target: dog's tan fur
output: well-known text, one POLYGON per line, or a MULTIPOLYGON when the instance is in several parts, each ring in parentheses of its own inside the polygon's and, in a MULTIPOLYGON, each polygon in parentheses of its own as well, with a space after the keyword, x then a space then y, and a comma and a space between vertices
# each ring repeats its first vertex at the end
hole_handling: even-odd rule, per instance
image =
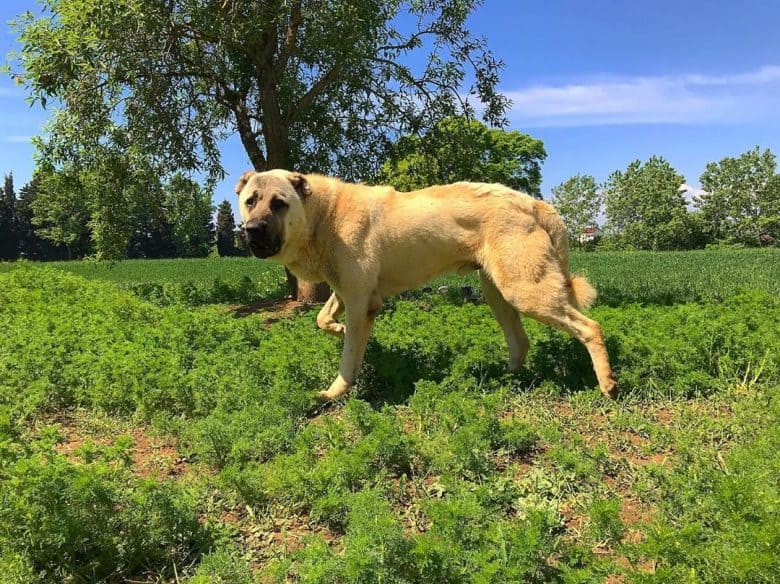
POLYGON ((335 291, 318 316, 318 325, 327 332, 346 337, 338 376, 321 398, 333 399, 344 395, 353 384, 361 365, 368 337, 384 298, 418 286, 443 273, 480 270, 484 296, 503 330, 509 349, 509 365, 514 370, 523 364, 530 344, 518 315, 522 314, 565 330, 587 346, 603 394, 613 398, 617 392, 599 324, 579 312, 593 301, 596 292, 584 278, 570 275, 566 229, 552 206, 501 185, 463 182, 401 194, 388 186, 375 187, 346 183, 334 178, 275 170, 262 173, 245 173, 236 188, 244 223, 270 216, 269 201, 277 197, 288 205, 280 219, 282 244, 280 251, 267 259, 286 265, 299 278, 314 282, 326 281, 335 291), (346 308, 346 329, 337 319, 346 308), (250 210, 244 203, 251 196, 253 205, 250 210))

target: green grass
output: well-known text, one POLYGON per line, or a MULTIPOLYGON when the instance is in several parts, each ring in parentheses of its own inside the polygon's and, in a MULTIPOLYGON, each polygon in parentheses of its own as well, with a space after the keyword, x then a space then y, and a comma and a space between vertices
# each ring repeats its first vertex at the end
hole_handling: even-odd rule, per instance
POLYGON ((340 342, 315 330, 316 306, 283 318, 260 312, 239 319, 230 307, 150 303, 124 288, 128 283, 85 278, 54 267, 24 264, 0 274, 0 578, 9 582, 333 582, 654 582, 777 582, 780 578, 780 463, 780 312, 773 251, 716 250, 690 254, 581 254, 573 261, 603 289, 605 301, 588 313, 601 322, 623 396, 615 403, 603 400, 583 348, 565 335, 533 322, 526 322, 532 346, 525 369, 508 374, 503 338, 487 307, 433 292, 390 302, 377 321, 360 383, 345 402, 322 408, 313 399, 337 371, 340 342))
MULTIPOLYGON (((716 249, 689 252, 573 252, 571 262, 572 271, 586 275, 599 290, 598 303, 618 306, 626 303, 665 304, 727 298, 741 291, 760 290, 780 295, 780 249, 716 249)), ((287 292, 284 271, 280 266, 252 258, 207 258, 176 260, 129 260, 118 262, 76 261, 25 265, 38 267, 47 266, 64 270, 88 278, 113 282, 141 297, 159 304, 247 303, 283 297, 287 292)), ((479 278, 476 273, 464 277, 444 276, 425 286, 435 292, 440 286, 448 285, 454 288, 467 285, 479 290, 479 278)), ((14 269, 15 263, 0 263, 0 273, 14 269)), ((420 290, 406 295, 412 298, 426 295, 420 290)))
MULTIPOLYGON (((244 277, 259 278, 270 272, 276 277, 283 277, 283 268, 273 264, 252 258, 223 258, 169 259, 142 260, 100 261, 85 260, 81 261, 36 263, 27 261, 28 266, 45 266, 63 270, 90 279, 95 279, 118 283, 169 283, 210 282, 217 278, 237 281, 244 277)), ((12 270, 14 263, 0 263, 0 272, 12 270)))
POLYGON ((283 298, 288 292, 284 270, 281 266, 251 258, 204 258, 200 259, 148 260, 129 260, 114 262, 84 261, 38 263, 24 262, 20 264, 0 263, 0 273, 12 271, 21 265, 24 269, 48 267, 69 272, 89 279, 112 282, 144 299, 161 305, 181 304, 193 306, 214 303, 248 304, 263 300, 283 298))
MULTIPOLYGON (((618 306, 632 302, 669 305, 674 303, 723 299, 742 291, 762 290, 772 294, 780 294, 780 249, 731 249, 730 248, 679 252, 574 252, 571 256, 571 270, 586 275, 599 291, 597 303, 618 306)), ((433 286, 466 284, 479 289, 479 277, 470 274, 466 279, 450 276, 438 279, 433 286)))

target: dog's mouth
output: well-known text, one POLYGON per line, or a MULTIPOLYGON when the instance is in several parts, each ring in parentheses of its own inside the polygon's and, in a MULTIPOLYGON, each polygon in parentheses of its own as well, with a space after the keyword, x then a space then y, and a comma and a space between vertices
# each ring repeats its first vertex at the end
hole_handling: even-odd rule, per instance
POLYGON ((274 256, 281 250, 282 244, 281 238, 275 238, 271 241, 267 242, 249 242, 249 249, 252 255, 259 258, 266 258, 274 256))

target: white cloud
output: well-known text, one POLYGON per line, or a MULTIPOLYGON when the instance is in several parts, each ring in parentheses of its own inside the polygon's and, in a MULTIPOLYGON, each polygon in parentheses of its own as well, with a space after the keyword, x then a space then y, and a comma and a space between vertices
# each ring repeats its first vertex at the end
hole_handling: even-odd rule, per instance
POLYGON ((707 191, 704 190, 686 183, 684 183, 679 187, 678 192, 684 193, 692 199, 698 197, 704 196, 708 194, 707 191))
POLYGON ((0 143, 29 143, 34 136, 28 135, 6 135, 4 136, 0 136, 0 143))
POLYGON ((686 124, 709 123, 734 123, 770 119, 780 119, 780 110, 777 97, 780 93, 780 66, 767 66, 755 71, 726 75, 708 75, 696 74, 673 76, 646 76, 601 78, 579 83, 540 85, 504 92, 513 102, 510 117, 514 125, 529 127, 669 123, 686 124))

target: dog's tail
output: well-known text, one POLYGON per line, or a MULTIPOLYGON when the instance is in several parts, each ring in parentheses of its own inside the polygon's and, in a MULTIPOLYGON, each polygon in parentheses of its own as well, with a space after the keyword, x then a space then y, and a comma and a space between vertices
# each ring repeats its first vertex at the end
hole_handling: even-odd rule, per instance
POLYGON ((577 275, 571 276, 569 269, 569 257, 568 234, 565 225, 555 209, 546 202, 534 199, 533 204, 537 220, 548 234, 556 251, 562 272, 567 278, 570 298, 575 306, 581 309, 588 309, 596 299, 597 292, 584 276, 577 275))

